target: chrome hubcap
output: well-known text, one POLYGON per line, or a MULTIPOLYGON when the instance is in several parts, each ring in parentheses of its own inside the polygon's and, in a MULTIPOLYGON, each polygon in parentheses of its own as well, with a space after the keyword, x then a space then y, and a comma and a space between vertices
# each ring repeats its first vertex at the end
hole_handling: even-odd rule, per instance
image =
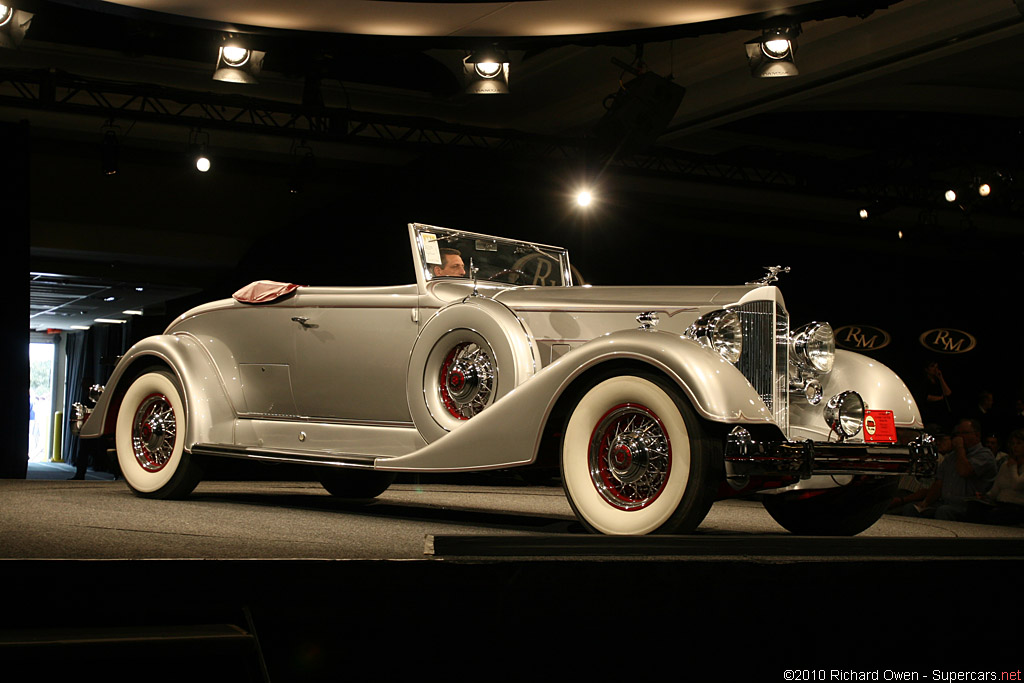
POLYGON ((466 342, 457 345, 447 354, 441 368, 439 379, 439 389, 442 401, 451 415, 459 419, 468 419, 482 410, 490 401, 493 391, 494 378, 493 361, 486 350, 474 343, 466 342))
POLYGON ((135 458, 141 467, 148 472, 156 472, 162 469, 169 461, 173 453, 176 436, 176 425, 173 408, 166 396, 159 394, 151 394, 144 399, 136 410, 132 425, 132 447, 135 458))
POLYGON ((598 423, 591 438, 588 457, 592 481, 600 494, 609 504, 624 510, 640 509, 652 503, 664 489, 668 479, 671 460, 670 445, 663 425, 657 415, 642 405, 624 404, 611 409, 598 423))

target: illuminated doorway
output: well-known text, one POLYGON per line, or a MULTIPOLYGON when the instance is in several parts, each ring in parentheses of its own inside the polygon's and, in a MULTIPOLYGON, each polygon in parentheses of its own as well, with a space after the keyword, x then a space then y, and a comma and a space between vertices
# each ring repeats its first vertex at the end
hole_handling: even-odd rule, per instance
POLYGON ((29 417, 29 461, 34 462, 44 462, 50 459, 52 449, 51 436, 53 413, 53 389, 55 354, 56 346, 52 343, 43 343, 31 342, 29 346, 30 378, 29 393, 30 408, 29 417))

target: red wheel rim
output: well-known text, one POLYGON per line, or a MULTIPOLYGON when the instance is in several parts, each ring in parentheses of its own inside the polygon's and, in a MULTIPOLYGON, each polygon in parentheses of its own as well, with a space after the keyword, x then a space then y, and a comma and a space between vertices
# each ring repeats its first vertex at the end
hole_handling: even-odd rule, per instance
POLYGON ((161 471, 168 463, 173 454, 176 437, 176 424, 173 407, 165 394, 153 393, 143 399, 136 410, 132 423, 132 448, 135 458, 144 471, 153 473, 161 471))
POLYGON ((461 420, 468 420, 482 410, 489 404, 494 388, 493 362, 490 356, 481 346, 471 342, 464 342, 456 345, 447 353, 441 365, 438 377, 438 390, 440 398, 445 408, 452 417, 461 420))

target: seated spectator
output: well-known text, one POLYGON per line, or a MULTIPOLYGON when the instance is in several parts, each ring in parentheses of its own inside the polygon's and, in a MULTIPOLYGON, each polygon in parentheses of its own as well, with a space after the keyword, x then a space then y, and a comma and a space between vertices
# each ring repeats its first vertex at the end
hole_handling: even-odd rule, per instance
POLYGON ((896 514, 956 521, 968 521, 969 502, 976 499, 990 489, 996 473, 994 454, 981 443, 981 431, 977 420, 965 419, 957 423, 952 440, 953 452, 943 460, 938 469, 936 479, 921 503, 907 502, 896 514))
POLYGON ((1000 448, 1000 441, 997 435, 992 433, 985 436, 983 440, 984 445, 995 454, 996 462, 996 468, 997 472, 1007 458, 1009 454, 1000 448))
POLYGON ((998 472, 992 487, 984 497, 986 501, 994 503, 994 507, 986 511, 983 521, 993 524, 1018 524, 1024 521, 1024 430, 1017 430, 1011 434, 1008 441, 1009 455, 998 472))

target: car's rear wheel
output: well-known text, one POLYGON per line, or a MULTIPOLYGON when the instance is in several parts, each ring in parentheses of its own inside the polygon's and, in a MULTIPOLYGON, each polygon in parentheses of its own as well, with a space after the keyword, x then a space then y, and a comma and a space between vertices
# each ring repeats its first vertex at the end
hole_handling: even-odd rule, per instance
POLYGON ((605 534, 626 535, 656 533, 685 533, 697 527, 709 511, 717 488, 721 459, 717 446, 687 402, 666 380, 652 373, 617 375, 597 380, 587 388, 571 411, 563 436, 561 459, 563 483, 568 499, 578 518, 589 530, 605 534))
POLYGON ((801 535, 851 536, 862 532, 878 521, 891 504, 897 490, 898 478, 887 477, 855 481, 849 484, 831 489, 796 491, 763 496, 763 505, 776 522, 792 533, 801 535))
POLYGON ((176 377, 169 370, 153 369, 143 373, 132 382, 123 398, 118 412, 115 433, 115 445, 120 469, 129 487, 138 495, 145 497, 170 499, 186 497, 195 487, 202 477, 202 464, 184 449, 187 416, 182 391, 176 377))
POLYGON ((377 471, 351 470, 336 468, 321 468, 318 473, 319 480, 325 489, 335 497, 350 499, 367 499, 376 497, 385 491, 394 481, 396 477, 395 473, 377 471))

